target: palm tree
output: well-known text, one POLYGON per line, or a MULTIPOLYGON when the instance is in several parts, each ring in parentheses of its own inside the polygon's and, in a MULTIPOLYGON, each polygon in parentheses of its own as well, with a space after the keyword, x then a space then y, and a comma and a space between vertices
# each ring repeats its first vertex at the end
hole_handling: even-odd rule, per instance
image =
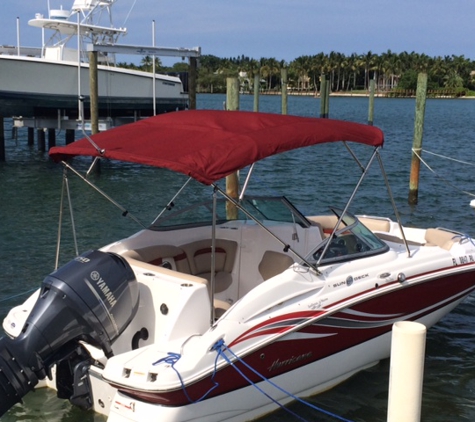
POLYGON ((361 56, 361 59, 364 65, 364 73, 365 71, 364 80, 364 89, 368 91, 370 76, 370 70, 374 70, 375 62, 376 55, 374 54, 370 51, 369 50, 366 54, 361 56))
POLYGON ((292 61, 289 66, 289 72, 292 76, 294 73, 297 81, 297 89, 300 91, 304 89, 304 88, 308 88, 308 76, 310 72, 311 66, 311 60, 310 56, 301 56, 292 61))
MULTIPOLYGON (((395 88, 399 83, 402 88, 412 86, 418 73, 422 71, 429 73, 431 78, 429 82, 435 87, 458 87, 463 86, 475 90, 475 79, 472 75, 475 68, 475 62, 460 56, 430 57, 424 54, 402 52, 398 54, 388 50, 380 55, 375 55, 370 51, 361 55, 353 53, 348 57, 341 53, 333 52, 327 55, 322 52, 311 56, 301 56, 289 63, 289 85, 301 89, 306 85, 306 81, 310 81, 316 91, 320 90, 319 81, 322 75, 330 77, 333 90, 344 90, 356 89, 362 86, 367 90, 370 77, 376 78, 379 86, 386 90, 395 88)), ((242 55, 235 58, 222 59, 214 56, 201 56, 198 79, 201 87, 203 82, 222 88, 226 76, 236 76, 240 71, 245 72, 251 84, 258 69, 265 82, 267 89, 273 89, 280 78, 280 68, 287 64, 283 61, 279 62, 274 58, 262 58, 258 61, 242 55)), ((148 56, 142 59, 142 69, 149 67, 152 59, 148 56)), ((121 66, 134 67, 122 62, 121 66)))
MULTIPOLYGON (((350 57, 348 59, 348 65, 347 63, 348 71, 352 74, 353 78, 353 83, 352 88, 355 89, 357 88, 357 72, 359 67, 358 66, 358 57, 356 53, 352 53, 350 57)), ((348 84, 346 90, 349 91, 350 89, 350 83, 351 79, 352 78, 348 77, 348 84)))
POLYGON ((153 63, 152 57, 148 55, 147 55, 143 57, 141 61, 141 68, 143 71, 150 72, 152 71, 153 63))
POLYGON ((398 65, 398 60, 397 55, 393 54, 390 49, 385 53, 383 53, 378 61, 379 66, 378 71, 381 78, 381 88, 385 91, 392 88, 394 85, 395 74, 397 74, 399 70, 398 65))
POLYGON ((263 78, 267 79, 267 89, 270 90, 272 89, 272 85, 273 77, 279 74, 280 70, 280 66, 278 61, 274 58, 261 58, 260 63, 261 74, 263 78))
POLYGON ((450 57, 446 55, 443 59, 440 55, 434 58, 432 66, 430 70, 430 75, 433 80, 437 82, 438 86, 442 85, 445 77, 450 67, 450 57))
POLYGON ((327 59, 324 53, 319 53, 311 58, 310 64, 311 66, 310 71, 313 76, 315 90, 317 93, 320 89, 317 81, 320 81, 321 76, 325 73, 325 68, 327 59))

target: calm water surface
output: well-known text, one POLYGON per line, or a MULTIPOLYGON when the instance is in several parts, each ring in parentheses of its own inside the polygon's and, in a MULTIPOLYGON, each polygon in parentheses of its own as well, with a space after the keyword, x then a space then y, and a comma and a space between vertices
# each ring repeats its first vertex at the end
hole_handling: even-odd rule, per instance
MULTIPOLYGON (((423 157, 434 171, 422 167, 418 206, 410 207, 407 202, 415 103, 412 99, 376 99, 374 121, 386 134, 383 159, 404 224, 425 227, 450 227, 475 236, 475 212, 469 208, 470 197, 466 192, 474 192, 475 100, 427 100, 424 136, 424 149, 453 159, 452 161, 424 152, 423 157)), ((0 320, 14 306, 24 301, 27 295, 17 295, 38 287, 44 277, 54 269, 62 168, 49 160, 47 155, 26 144, 26 130, 20 132, 17 140, 11 138, 11 122, 6 121, 6 163, 0 163, 0 320)), ((475 421, 475 298, 471 297, 428 332, 422 410, 422 420, 429 422, 475 421)), ((275 157, 257 167, 255 174, 256 187, 268 186, 267 193, 283 192, 306 213, 325 212, 329 205, 342 206, 347 198, 359 172, 346 153, 332 144, 275 157)), ((184 179, 164 170, 119 163, 103 163, 101 175, 94 177, 96 183, 115 199, 145 223, 150 222, 159 208, 169 200, 184 179)), ((360 373, 335 389, 310 399, 313 404, 353 421, 386 421, 389 369, 389 361, 384 361, 375 367, 360 373)), ((70 182, 80 251, 99 247, 136 231, 140 228, 132 220, 121 217, 121 212, 71 175, 70 182)), ((23 406, 16 405, 1 421, 57 421, 65 422, 104 421, 105 418, 73 408, 65 401, 57 399, 53 391, 42 389, 28 395, 23 406)), ((356 213, 394 216, 376 168, 368 176, 365 187, 355 199, 351 210, 356 213)), ((332 98, 330 102, 330 117, 367 123, 368 100, 364 98, 332 98)), ((319 116, 319 99, 303 97, 289 97, 289 115, 319 116)), ((289 408, 309 421, 331 421, 338 420, 318 413, 299 403, 289 408)), ((198 107, 204 109, 221 109, 226 97, 222 95, 199 95, 198 107)), ((64 232, 61 263, 66 263, 74 254, 72 236, 66 225, 64 232)), ((260 111, 280 113, 281 98, 268 96, 260 99, 260 111)), ((297 419, 283 411, 261 418, 261 422, 293 421, 297 419)), ((242 96, 240 106, 241 110, 252 110, 252 96, 242 96)), ((90 163, 78 159, 75 165, 84 167, 90 163)), ((357 148, 364 161, 367 156, 357 148)), ((58 145, 64 142, 58 135, 58 145)))

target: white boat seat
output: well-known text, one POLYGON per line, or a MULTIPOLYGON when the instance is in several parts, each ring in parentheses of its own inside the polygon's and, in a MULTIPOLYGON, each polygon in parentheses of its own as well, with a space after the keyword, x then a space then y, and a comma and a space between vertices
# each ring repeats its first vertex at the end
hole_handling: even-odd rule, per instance
POLYGON ((438 229, 431 228, 427 229, 425 234, 426 246, 438 246, 449 251, 453 245, 460 240, 460 236, 452 232, 444 230, 438 229))
MULTIPOLYGON (((337 222, 337 217, 334 215, 320 215, 318 216, 311 216, 306 218, 314 225, 320 225, 323 231, 326 235, 331 234, 337 222)), ((358 217, 361 223, 363 223, 366 227, 372 231, 388 232, 390 231, 391 223, 389 219, 366 217, 358 217)))
POLYGON ((283 272, 293 264, 294 260, 290 256, 280 252, 272 251, 266 251, 258 267, 259 272, 265 281, 272 277, 283 272))
POLYGON ((323 239, 331 234, 338 220, 335 215, 319 215, 317 216, 308 216, 307 219, 311 222, 313 226, 318 226, 320 230, 323 239))
POLYGON ((363 223, 366 227, 372 231, 387 232, 389 232, 391 227, 391 223, 389 219, 380 218, 364 217, 358 217, 358 218, 362 224, 363 223))
MULTIPOLYGON (((220 271, 215 273, 215 293, 218 293, 223 291, 227 289, 232 283, 232 277, 231 273, 223 271, 220 271)), ((207 283, 211 283, 211 272, 207 273, 201 273, 197 276, 204 278, 209 282, 207 283)))
MULTIPOLYGON (((124 253, 123 255, 129 263, 129 264, 139 268, 143 271, 148 272, 152 271, 155 273, 181 278, 184 282, 190 282, 204 284, 209 290, 209 280, 205 278, 189 274, 179 272, 166 266, 156 265, 155 264, 146 262, 143 258, 149 253, 149 249, 158 248, 156 247, 150 247, 137 250, 130 250, 124 253), (143 249, 148 249, 145 253, 143 249)), ((218 319, 229 309, 231 305, 229 302, 215 298, 213 304, 215 311, 215 318, 218 319)), ((165 247, 161 247, 162 250, 165 247)), ((164 260, 169 258, 163 258, 164 260)), ((178 249, 180 248, 172 247, 178 249)))
POLYGON ((218 299, 214 299, 215 317, 215 319, 219 319, 231 306, 229 302, 218 299))
MULTIPOLYGON (((222 239, 216 239, 215 250, 215 293, 221 292, 227 289, 232 283, 232 272, 234 265, 237 248, 237 243, 233 241, 222 239)), ((211 280, 211 239, 204 239, 180 246, 186 253, 190 267, 191 274, 211 280)))
POLYGON ((169 269, 188 274, 191 274, 190 268, 186 254, 182 249, 172 245, 154 245, 147 247, 126 251, 123 256, 145 262, 149 264, 163 267, 169 269))
MULTIPOLYGON (((378 232, 374 234, 380 239, 384 241, 386 241, 400 244, 404 244, 404 239, 400 237, 386 233, 385 233, 378 232)), ((419 246, 423 246, 424 244, 419 242, 408 240, 406 239, 408 245, 419 246)))
POLYGON ((208 286, 208 281, 204 278, 176 271, 163 267, 147 263, 141 260, 136 259, 129 256, 123 255, 129 264, 133 266, 137 270, 148 273, 152 272, 158 275, 162 274, 171 277, 177 278, 185 282, 189 282, 203 284, 208 286))

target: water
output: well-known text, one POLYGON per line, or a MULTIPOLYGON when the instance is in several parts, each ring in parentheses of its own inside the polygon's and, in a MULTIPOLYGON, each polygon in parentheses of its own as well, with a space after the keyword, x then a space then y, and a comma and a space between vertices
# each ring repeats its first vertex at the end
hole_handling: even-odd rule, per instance
MULTIPOLYGON (((11 139, 7 120, 6 162, 0 165, 0 320, 14 306, 22 302, 26 296, 12 296, 37 288, 44 277, 54 269, 62 170, 61 166, 52 163, 45 154, 27 146, 26 131, 20 131, 18 141, 11 139)), ((383 158, 403 222, 408 225, 427 227, 451 227, 475 236, 475 213, 469 207, 470 197, 462 191, 474 191, 473 166, 427 154, 422 154, 435 173, 422 166, 418 206, 410 207, 407 202, 415 103, 412 99, 382 99, 376 98, 374 123, 383 129, 386 137, 383 158)), ((428 332, 421 420, 432 422, 458 422, 475 420, 475 315, 475 298, 471 297, 428 332)), ((283 192, 306 213, 324 212, 327 205, 342 205, 358 175, 357 167, 334 144, 293 152, 287 156, 276 156, 256 168, 255 176, 259 186, 270 185, 268 193, 283 192)), ((150 222, 159 208, 166 203, 183 179, 163 170, 118 163, 104 163, 101 175, 94 177, 96 183, 115 199, 145 223, 150 222)), ((475 140, 474 122, 475 100, 427 100, 424 134, 424 149, 465 162, 475 163, 475 154, 471 148, 475 140)), ((310 399, 313 404, 353 421, 386 421, 389 368, 388 360, 358 374, 337 388, 310 399)), ((139 226, 131 220, 121 217, 121 212, 74 177, 69 177, 80 251, 95 248, 137 231, 139 226)), ((16 405, 1 421, 103 422, 106 418, 73 408, 66 401, 56 399, 54 391, 42 389, 26 396, 24 406, 16 405)), ((352 212, 393 216, 383 185, 375 171, 368 175, 367 186, 355 199, 352 212)), ((364 98, 330 98, 330 117, 367 123, 368 100, 364 98)), ((319 100, 308 97, 289 97, 289 114, 315 116, 319 114, 319 100)), ((293 404, 290 409, 310 421, 332 421, 336 419, 318 413, 301 404, 293 404)), ((198 95, 198 108, 221 110, 225 95, 198 95)), ((66 224, 63 233, 62 264, 75 254, 72 235, 66 224)), ((260 99, 260 110, 279 113, 281 97, 265 96, 260 99)), ((297 419, 283 411, 261 418, 261 422, 292 421, 297 419)), ((252 96, 243 96, 240 105, 241 110, 252 110, 252 96)), ((84 167, 90 162, 77 160, 75 164, 84 167)))

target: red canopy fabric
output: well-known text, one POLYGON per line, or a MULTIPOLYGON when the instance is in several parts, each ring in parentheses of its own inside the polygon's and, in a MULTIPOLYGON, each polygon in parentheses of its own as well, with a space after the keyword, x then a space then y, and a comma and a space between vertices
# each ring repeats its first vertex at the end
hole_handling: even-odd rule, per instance
POLYGON ((89 141, 85 138, 63 147, 55 147, 50 149, 50 155, 56 162, 74 156, 99 156, 110 159, 137 163, 170 169, 190 176, 204 184, 210 184, 263 158, 290 150, 321 143, 340 141, 350 141, 375 146, 383 146, 384 136, 381 130, 372 126, 343 121, 253 112, 202 110, 192 110, 163 114, 99 133, 91 137, 94 142, 104 153, 97 151, 89 141))

